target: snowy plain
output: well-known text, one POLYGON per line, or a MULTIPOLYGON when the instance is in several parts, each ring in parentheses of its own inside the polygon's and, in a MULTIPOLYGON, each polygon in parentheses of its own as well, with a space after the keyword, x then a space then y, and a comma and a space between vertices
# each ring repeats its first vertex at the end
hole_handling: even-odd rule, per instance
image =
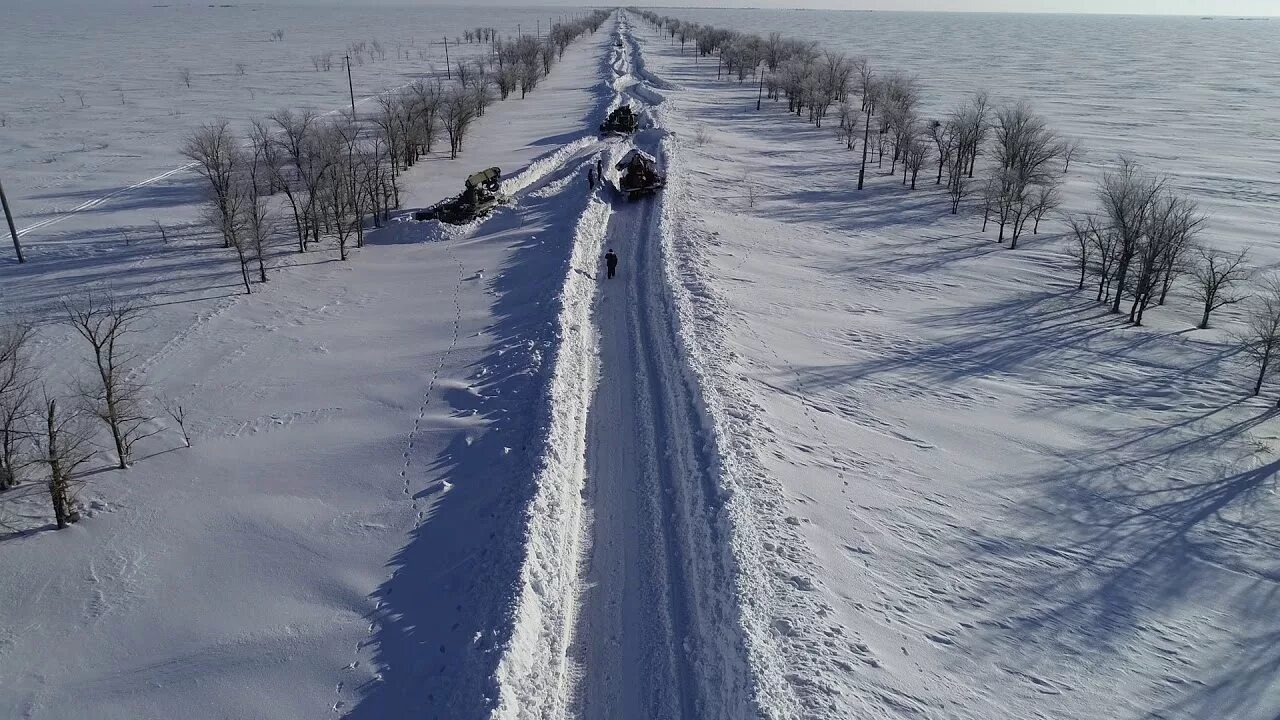
MULTIPOLYGON (((324 253, 278 255, 266 292, 238 295, 233 260, 194 225, 195 182, 175 176, 27 234, 33 263, 3 266, 2 308, 48 315, 58 297, 96 282, 144 299, 155 307, 138 341, 139 371, 154 388, 188 402, 198 431, 189 451, 172 431, 156 437, 134 469, 94 473, 84 495, 90 517, 65 532, 25 532, 0 538, 0 713, 15 717, 280 717, 1236 718, 1270 720, 1280 713, 1275 422, 1270 399, 1247 399, 1244 371, 1222 342, 1238 313, 1223 314, 1224 329, 1201 332, 1181 295, 1139 329, 1125 327, 1072 289, 1069 263, 1051 227, 1013 253, 993 244, 972 214, 948 217, 942 196, 875 176, 864 196, 850 191, 850 158, 833 138, 770 106, 757 114, 753 89, 722 81, 632 14, 575 43, 545 85, 524 101, 494 104, 459 162, 431 159, 405 176, 407 209, 450 195, 472 169, 501 164, 514 201, 485 221, 451 231, 400 219, 345 264, 324 253), (587 192, 585 169, 636 146, 662 157, 671 183, 659 197, 626 205, 606 186, 587 192), (606 110, 624 100, 643 109, 645 129, 627 141, 594 135, 606 110), (120 228, 145 228, 158 213, 180 231, 172 245, 120 240, 120 228), (624 259, 620 279, 602 279, 595 256, 615 244, 624 259)), ((1222 162, 1248 189, 1205 196, 1215 237, 1274 261, 1276 208, 1261 201, 1276 190, 1269 135, 1247 153, 1222 126, 1128 136, 1063 119, 1064 131, 1088 137, 1093 154, 1071 185, 1070 203, 1082 205, 1109 149, 1136 145, 1140 156, 1202 148, 1167 170, 1203 180, 1222 162)), ((145 162, 68 172, 68 196, 45 198, 44 216, 177 166, 164 159, 188 126, 175 121, 145 162)), ((65 329, 44 328, 37 358, 52 378, 76 375, 80 356, 65 329)), ((238 114, 324 100, 299 70, 296 100, 241 105, 238 114)), ((369 87, 393 87, 412 68, 367 69, 369 87)), ((1047 93, 1041 107, 1058 119, 1076 103, 1047 93)), ((1222 105, 1193 97, 1184 107, 1207 112, 1222 105)), ((35 158, 39 136, 16 151, 35 158)))
MULTIPOLYGON (((396 222, 346 264, 330 249, 295 257, 282 247, 263 292, 240 295, 235 262, 198 226, 194 177, 138 190, 26 236, 29 263, 4 265, 4 310, 52 319, 58 298, 93 287, 110 289, 149 305, 147 328, 130 342, 138 371, 154 391, 183 401, 195 432, 191 451, 173 430, 153 438, 129 472, 94 472, 82 495, 89 517, 68 531, 6 534, 3 556, 0 713, 7 717, 172 718, 199 708, 200 717, 387 717, 410 712, 451 717, 483 717, 493 702, 492 680, 521 558, 521 517, 541 445, 539 429, 547 358, 557 345, 553 311, 573 246, 564 229, 578 214, 555 195, 498 213, 475 238, 433 235, 417 224, 396 222), (106 222, 144 229, 158 211, 172 233, 167 246, 151 235, 125 245, 106 222)), ((607 30, 577 42, 540 88, 522 102, 498 103, 476 126, 465 160, 430 159, 404 181, 404 205, 419 208, 454 193, 477 167, 501 165, 515 187, 534 194, 566 172, 555 153, 593 132, 610 97, 602 83, 607 30)), ((81 350, 65 328, 48 325, 38 336, 35 361, 54 390, 84 370, 81 350)), ((46 525, 34 482, 6 499, 6 520, 23 530, 46 525)), ((176 138, 192 126, 173 126, 163 162, 176 163, 176 138)), ((152 168, 120 172, 137 179, 152 168)), ((491 15, 462 15, 480 25, 491 15)))
MULTIPOLYGON (((1193 331, 1198 314, 1182 296, 1140 328, 1127 328, 1075 289, 1059 227, 1047 227, 1016 252, 1003 250, 972 216, 949 217, 938 191, 909 192, 892 177, 875 177, 864 194, 852 192, 853 160, 827 130, 816 130, 777 107, 755 111, 756 88, 714 80, 716 70, 652 31, 643 44, 649 68, 666 81, 669 126, 683 142, 671 168, 692 208, 674 217, 673 264, 698 302, 703 355, 724 360, 706 384, 734 405, 744 478, 763 477, 752 486, 764 560, 777 576, 819 598, 819 614, 798 616, 784 584, 772 600, 789 689, 807 709, 776 712, 779 717, 1273 718, 1280 709, 1280 647, 1273 618, 1277 609, 1275 397, 1248 398, 1248 372, 1228 344, 1228 330, 1193 331), (769 506, 771 480, 781 485, 783 505, 769 506)), ((1113 152, 1126 151, 1173 175, 1212 215, 1205 241, 1226 248, 1251 247, 1264 268, 1277 261, 1274 156, 1274 101, 1264 94, 1237 122, 1255 129, 1245 147, 1234 146, 1231 122, 1202 128, 1202 116, 1223 110, 1208 97, 1214 88, 1193 85, 1155 132, 1127 131, 1163 113, 1122 93, 1095 91, 1126 111, 1062 121, 1062 132, 1089 137, 1091 155, 1069 184, 1068 206, 1091 208, 1090 183, 1113 152), (1222 166, 1239 192, 1210 191, 1222 166)), ((877 37, 922 62, 895 66, 919 74, 938 110, 974 87, 989 86, 998 98, 1026 98, 1058 121, 1082 100, 1028 90, 1041 81, 1014 58, 1021 84, 1000 91, 1005 68, 978 49, 961 61, 967 38, 917 46, 886 30, 877 37)), ((840 40, 847 48, 876 28, 942 26, 1101 25, 1110 18, 975 17, 671 10, 678 17, 840 40)), ((1226 79, 1243 75, 1256 57, 1240 43, 1215 50, 1244 60, 1198 68, 1226 79)), ((1155 28, 1191 20, 1119 20, 1155 28)), ((1129 77, 1091 73, 1089 80, 1117 85, 1129 77)))

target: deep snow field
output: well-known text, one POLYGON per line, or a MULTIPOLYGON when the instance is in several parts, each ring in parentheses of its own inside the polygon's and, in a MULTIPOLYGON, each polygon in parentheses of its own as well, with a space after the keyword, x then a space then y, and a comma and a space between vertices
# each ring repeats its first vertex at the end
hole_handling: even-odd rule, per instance
MULTIPOLYGON (((352 82, 357 101, 445 69, 445 37, 451 63, 488 53, 489 45, 454 41, 472 28, 493 27, 504 37, 546 29, 548 23, 582 9, 523 7, 481 13, 458 6, 377 8, 284 6, 247 3, 46 3, 16 0, 0 27, 0 60, 8 70, 0 79, 1 161, 9 200, 22 219, 20 229, 48 220, 60 213, 186 164, 177 150, 191 129, 216 117, 231 120, 238 129, 247 127, 248 120, 284 108, 314 108, 324 112, 350 107, 343 57, 350 45, 364 42, 365 52, 352 59, 352 82), (311 57, 330 53, 331 69, 315 71, 311 57), (191 70, 190 89, 179 76, 183 68, 191 70), (282 41, 271 40, 276 29, 285 31, 282 41), (373 57, 373 42, 380 44, 383 54, 373 57)), ((172 177, 147 206, 162 221, 165 210, 199 200, 194 174, 172 177)), ((61 227, 44 241, 78 239, 69 227, 101 235, 129 233, 128 218, 98 207, 98 222, 61 227)))
MULTIPOLYGON (((1077 290, 1056 220, 1008 252, 971 212, 949 216, 942 192, 875 173, 857 195, 844 146, 774 105, 755 111, 755 88, 724 81, 636 15, 622 12, 574 44, 535 93, 492 105, 456 162, 433 157, 402 175, 404 210, 344 264, 330 247, 298 256, 284 243, 271 260, 271 281, 243 296, 234 259, 196 221, 199 179, 183 171, 68 215, 61 212, 183 165, 175 150, 182 134, 210 114, 241 119, 285 105, 337 109, 347 100, 338 74, 311 71, 310 53, 377 36, 390 52, 443 26, 493 25, 507 33, 558 11, 425 11, 413 22, 393 9, 296 13, 294 9, 156 8, 178 29, 201 84, 178 88, 164 32, 134 19, 117 27, 157 53, 130 53, 109 42, 99 15, 57 26, 64 39, 17 54, 4 27, 0 52, 38 77, 2 80, 46 114, 40 123, 0 129, 7 187, 22 226, 57 219, 24 235, 31 262, 0 264, 0 311, 51 320, 59 296, 103 286, 149 305, 146 327, 132 339, 135 376, 186 406, 195 435, 190 449, 163 419, 129 471, 111 470, 109 452, 88 466, 81 523, 53 532, 34 481, 1 496, 0 599, 0 717, 35 718, 764 718, 1146 718, 1274 720, 1280 713, 1280 536, 1275 388, 1250 399, 1248 371, 1226 344, 1241 308, 1221 310, 1215 330, 1193 331, 1198 315, 1181 289, 1140 328, 1128 327, 1077 290), (148 121, 49 109, 49 77, 101 70, 76 58, 112 53, 138 63, 136 106, 152 108, 148 121), (484 220, 456 228, 409 221, 408 212, 456 192, 470 171, 497 164, 512 200, 484 220), (584 176, 598 160, 608 169, 633 146, 660 158, 670 182, 657 196, 628 204, 584 176), (598 137, 594 127, 621 101, 640 109, 642 129, 630 138, 598 137), (247 94, 254 67, 282 67, 288 95, 247 94), (608 247, 622 256, 620 277, 605 280, 598 257, 608 247), (144 230, 156 218, 175 232, 166 246, 144 230), (63 152, 90 133, 108 148, 63 152), (263 58, 237 77, 231 57, 263 58)), ((1272 40, 1215 25, 1184 48, 1231 42, 1240 65, 1185 61, 1232 84, 1220 89, 1172 60, 1153 61, 1147 72, 1181 92, 1130 99, 1115 89, 1134 78, 1013 53, 1014 79, 974 80, 1000 66, 935 26, 938 17, 875 14, 866 47, 917 59, 929 102, 942 109, 972 85, 1030 100, 1091 151, 1068 187, 1068 206, 1088 207, 1092 177, 1122 148, 1173 174, 1213 215, 1206 237, 1224 247, 1250 246, 1262 264, 1280 261, 1275 72, 1255 60, 1272 40), (1246 93, 1251 99, 1234 115, 1216 93, 1246 93)), ((852 36, 818 13, 668 11, 721 25, 852 36)), ((82 352, 66 327, 43 324, 34 358, 53 388, 84 372, 82 352)), ((413 58, 355 67, 358 98, 431 70, 413 58)), ((1025 16, 981 16, 996 36, 1031 45, 1025 16)), ((55 27, 32 13, 21 36, 55 27)))
POLYGON ((941 117, 977 90, 987 90, 995 102, 1025 99, 1062 135, 1082 139, 1087 152, 1080 165, 1076 198, 1089 194, 1094 175, 1123 152, 1156 171, 1167 173, 1214 215, 1213 232, 1225 244, 1275 237, 1280 231, 1273 208, 1280 203, 1280 129, 1273 119, 1280 115, 1280 68, 1273 60, 1280 43, 1280 18, 1261 18, 1028 14, 726 10, 697 8, 660 13, 719 27, 765 35, 774 31, 867 59, 880 71, 897 70, 916 76, 922 89, 922 115, 941 117))

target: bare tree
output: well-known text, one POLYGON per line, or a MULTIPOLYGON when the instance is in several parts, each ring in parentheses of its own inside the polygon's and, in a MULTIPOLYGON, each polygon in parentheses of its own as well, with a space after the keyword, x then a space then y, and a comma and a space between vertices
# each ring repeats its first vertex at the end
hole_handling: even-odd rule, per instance
POLYGON ((958 213, 961 203, 972 193, 972 182, 965 173, 963 167, 964 158, 957 152, 953 152, 948 160, 948 174, 947 195, 950 202, 950 211, 953 215, 958 213))
POLYGON ((1079 216, 1071 215, 1067 217, 1067 222, 1071 229, 1073 241, 1071 248, 1071 253, 1079 271, 1078 289, 1084 289, 1088 271, 1093 262, 1096 246, 1094 236, 1096 229, 1094 218, 1090 216, 1079 216))
POLYGON ((223 239, 224 247, 231 247, 234 240, 234 197, 233 186, 241 157, 234 137, 228 127, 227 121, 223 120, 199 127, 184 143, 180 153, 196 163, 196 169, 209 182, 214 213, 210 219, 212 224, 219 229, 223 239))
POLYGON ((981 154, 983 145, 990 130, 988 94, 984 91, 979 91, 972 96, 969 103, 952 112, 950 123, 954 126, 956 152, 959 157, 958 167, 966 174, 969 179, 973 179, 977 156, 981 154))
POLYGON ((1237 337, 1237 343, 1240 349, 1256 368, 1257 373, 1252 395, 1258 395, 1267 376, 1274 368, 1272 361, 1280 350, 1280 278, 1272 276, 1264 280, 1247 317, 1245 330, 1237 337))
POLYGON ((1146 233, 1152 205, 1164 190, 1166 183, 1165 179, 1146 175, 1137 164, 1122 156, 1115 170, 1104 173, 1098 191, 1102 214, 1106 218, 1109 234, 1113 234, 1115 242, 1116 284, 1117 291, 1112 300, 1111 312, 1118 314, 1132 261, 1138 253, 1146 233))
POLYGON ((239 192, 244 196, 238 207, 241 216, 238 223, 243 230, 244 240, 252 248, 259 272, 260 282, 267 282, 265 263, 266 250, 274 237, 277 227, 276 214, 262 191, 264 184, 270 186, 273 182, 273 168, 279 167, 279 160, 276 156, 276 145, 266 124, 255 119, 253 123, 251 158, 245 163, 246 175, 241 181, 239 192))
POLYGON ((1098 278, 1098 286, 1095 302, 1111 302, 1112 297, 1111 292, 1120 258, 1123 253, 1123 245, 1119 240, 1119 234, 1109 227, 1098 226, 1096 218, 1089 216, 1088 221, 1091 225, 1095 260, 1094 265, 1098 278))
POLYGON ((31 401, 31 371, 26 355, 25 348, 31 337, 32 329, 30 325, 20 324, 0 326, 0 492, 19 483, 21 469, 25 464, 20 452, 20 444, 28 438, 26 422, 32 414, 31 401))
POLYGON ((995 128, 995 142, 996 162, 990 172, 997 190, 993 209, 996 213, 999 229, 998 242, 1003 242, 1007 226, 1010 230, 1010 249, 1015 249, 1027 222, 1034 217, 1035 199, 1039 193, 1036 186, 1050 184, 1058 172, 1053 163, 1064 153, 1064 144, 1047 127, 1043 119, 1038 116, 1024 102, 997 110, 995 128))
POLYGON ((410 84, 409 91, 412 95, 411 120, 411 134, 413 139, 409 146, 417 153, 428 154, 432 151, 433 143, 439 136, 442 119, 442 107, 444 103, 444 91, 439 84, 430 84, 420 81, 410 84))
POLYGON ((843 102, 837 108, 837 125, 835 129, 837 140, 845 144, 848 150, 852 150, 857 139, 858 123, 861 114, 860 110, 847 102, 843 102))
POLYGON ((275 177, 275 187, 284 192, 292 212, 300 253, 306 251, 308 238, 315 220, 316 193, 315 189, 319 174, 323 171, 321 154, 314 152, 313 131, 317 116, 314 111, 307 109, 296 114, 286 109, 270 115, 268 119, 277 126, 278 133, 272 135, 283 149, 285 161, 267 168, 275 177))
POLYGON ((458 154, 461 150, 467 132, 475 116, 474 104, 465 89, 460 87, 453 87, 444 97, 442 112, 445 128, 450 144, 450 159, 456 159, 458 154))
POLYGON ((869 142, 869 135, 873 116, 876 111, 881 94, 881 85, 872 68, 865 59, 860 59, 857 63, 859 90, 861 97, 862 109, 864 113, 863 143, 861 159, 859 169, 857 190, 864 189, 865 172, 868 158, 869 142))
POLYGON ((1161 304, 1174 277, 1185 269, 1183 255, 1206 218, 1199 213, 1194 201, 1167 188, 1149 204, 1143 233, 1133 260, 1133 270, 1129 276, 1129 284, 1120 286, 1120 290, 1128 290, 1133 298, 1128 320, 1141 326, 1144 312, 1157 299, 1161 304))
POLYGON ((1245 296, 1236 292, 1236 284, 1245 280, 1250 276, 1251 270, 1247 265, 1248 254, 1246 249, 1234 254, 1226 254, 1207 248, 1199 248, 1196 253, 1197 257, 1191 268, 1191 275, 1195 282, 1193 289, 1194 296, 1203 308, 1202 318, 1197 327, 1201 329, 1210 328, 1210 317, 1212 312, 1222 307, 1240 302, 1245 296))
POLYGON ((136 329, 144 316, 142 307, 109 294, 99 294, 89 291, 76 301, 63 299, 62 308, 65 320, 92 348, 96 377, 81 388, 81 395, 90 411, 107 425, 112 435, 120 469, 126 469, 135 443, 156 433, 145 428, 151 419, 141 409, 142 385, 133 381, 127 367, 132 357, 123 346, 124 339, 136 329))
POLYGON ((46 390, 44 397, 44 424, 42 461, 47 466, 49 495, 57 527, 62 529, 79 520, 80 516, 76 503, 73 475, 76 469, 90 459, 94 454, 90 447, 90 434, 83 421, 83 416, 77 409, 68 412, 59 408, 57 400, 49 395, 46 390))
POLYGON ((1060 189, 1061 183, 1057 177, 1049 177, 1043 183, 1035 185, 1030 196, 1029 211, 1034 221, 1033 228, 1033 234, 1038 234, 1038 227, 1045 215, 1059 208, 1062 202, 1062 197, 1060 189))
POLYGON ((76 96, 82 108, 88 107, 85 100, 86 95, 84 91, 79 89, 73 90, 73 92, 76 96))
POLYGON ((943 172, 955 152, 955 129, 953 123, 934 120, 929 123, 929 133, 937 153, 938 161, 938 169, 935 185, 941 185, 943 172))
POLYGON ((1064 147, 1063 156, 1064 163, 1063 170, 1063 174, 1069 172, 1070 163, 1074 159, 1084 157, 1086 154, 1085 149, 1081 141, 1077 137, 1067 141, 1064 147))
POLYGON ((190 69, 185 67, 178 70, 178 77, 180 81, 184 83, 189 90, 191 86, 191 80, 192 74, 190 69))
POLYGON ((918 136, 913 136, 907 142, 904 167, 910 172, 910 186, 912 190, 916 189, 916 184, 918 175, 928 158, 929 148, 924 139, 918 136))
POLYGON ((179 402, 168 398, 160 397, 157 402, 165 412, 178 426, 184 440, 185 446, 189 448, 192 446, 191 438, 185 423, 187 418, 183 405, 179 402))

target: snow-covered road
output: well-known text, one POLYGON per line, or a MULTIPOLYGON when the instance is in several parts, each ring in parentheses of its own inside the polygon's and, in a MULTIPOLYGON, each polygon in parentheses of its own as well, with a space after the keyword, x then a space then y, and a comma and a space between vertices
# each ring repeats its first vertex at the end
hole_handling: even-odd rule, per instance
POLYGON ((619 13, 615 34, 620 44, 610 49, 612 104, 629 103, 641 117, 641 130, 626 139, 612 138, 574 149, 579 153, 598 153, 609 181, 598 186, 577 224, 573 264, 562 293, 561 340, 553 393, 548 455, 528 519, 527 591, 517 607, 516 633, 499 672, 501 718, 583 718, 590 719, 741 718, 753 716, 742 643, 738 632, 733 569, 717 519, 721 511, 715 464, 700 414, 697 388, 680 352, 678 313, 674 310, 662 230, 664 194, 627 201, 616 189, 618 178, 611 165, 632 148, 644 149, 664 165, 669 136, 661 126, 661 96, 638 70, 641 62, 626 13, 619 13), (611 247, 620 257, 618 276, 607 279, 601 257, 611 247))

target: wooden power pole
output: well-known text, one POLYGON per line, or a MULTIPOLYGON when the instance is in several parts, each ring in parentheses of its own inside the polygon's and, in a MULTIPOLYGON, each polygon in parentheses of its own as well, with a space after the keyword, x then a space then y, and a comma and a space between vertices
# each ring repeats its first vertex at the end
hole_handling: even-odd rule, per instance
POLYGON ((4 193, 2 184, 0 184, 0 205, 3 205, 3 209, 7 222, 16 254, 19 263, 25 262, 20 243, 19 236, 16 230, 11 211, 6 197, 4 193))

